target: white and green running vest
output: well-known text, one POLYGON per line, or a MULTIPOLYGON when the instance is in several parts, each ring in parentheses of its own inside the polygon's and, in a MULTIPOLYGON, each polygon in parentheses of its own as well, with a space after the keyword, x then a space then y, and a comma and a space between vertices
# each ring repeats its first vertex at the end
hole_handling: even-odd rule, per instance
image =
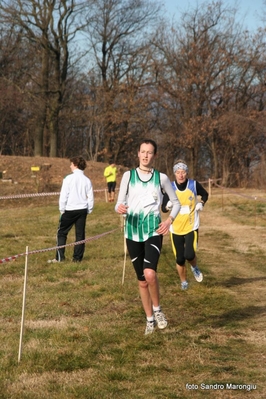
POLYGON ((156 170, 154 170, 150 179, 146 182, 141 180, 135 168, 130 173, 130 177, 128 185, 127 200, 128 209, 125 226, 125 237, 131 240, 139 242, 144 242, 149 238, 159 234, 155 232, 159 227, 161 220, 160 207, 163 195, 161 190, 160 177, 160 173, 156 170))

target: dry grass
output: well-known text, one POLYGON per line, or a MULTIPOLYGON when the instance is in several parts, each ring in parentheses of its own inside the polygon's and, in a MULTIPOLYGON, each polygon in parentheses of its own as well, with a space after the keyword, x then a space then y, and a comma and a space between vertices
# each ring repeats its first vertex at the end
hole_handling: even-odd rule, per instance
MULTIPOLYGON (((181 291, 174 264, 169 238, 165 237, 158 273, 161 287, 161 303, 169 321, 169 327, 148 337, 144 337, 145 318, 140 304, 134 272, 127 258, 125 284, 121 284, 124 255, 123 239, 119 217, 114 213, 113 204, 105 204, 103 196, 97 196, 95 208, 87 223, 87 238, 116 229, 114 233, 87 243, 84 261, 79 265, 66 261, 63 265, 46 264, 54 253, 42 252, 29 256, 27 294, 22 359, 18 364, 18 351, 24 271, 24 257, 0 265, 1 312, 0 321, 1 356, 0 399, 75 399, 154 398, 158 399, 185 398, 238 398, 259 399, 266 397, 265 376, 266 339, 265 334, 266 302, 265 298, 266 264, 265 231, 265 212, 262 204, 255 224, 252 200, 230 196, 222 198, 216 191, 202 213, 198 256, 200 266, 205 276, 202 284, 196 283, 189 271, 190 289, 186 292, 181 291), (248 387, 239 389, 226 389, 226 384, 255 384, 257 389, 249 391, 248 387), (216 389, 214 384, 224 385, 224 389, 216 389)), ((13 200, 0 202, 0 258, 24 252, 26 244, 32 250, 55 246, 55 234, 58 218, 57 197, 47 199, 13 200)), ((90 177, 96 182, 101 178, 103 164, 95 165, 90 177)), ((11 186, 19 194, 21 184, 11 186)), ((72 250, 70 246, 66 253, 70 260, 72 250)), ((97 188, 105 188, 102 179, 97 188)), ((75 237, 71 231, 69 242, 75 237)), ((24 182, 25 187, 31 182, 24 182)))

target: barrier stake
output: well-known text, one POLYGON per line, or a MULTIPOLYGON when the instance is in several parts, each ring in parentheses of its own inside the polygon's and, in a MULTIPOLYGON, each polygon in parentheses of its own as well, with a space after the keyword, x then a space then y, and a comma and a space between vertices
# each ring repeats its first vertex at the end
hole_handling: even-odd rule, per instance
POLYGON ((122 282, 122 286, 124 283, 125 275, 126 259, 127 249, 126 244, 126 240, 124 232, 125 228, 125 217, 123 217, 123 224, 124 230, 123 228, 124 240, 124 262, 123 267, 122 282))
POLYGON ((21 359, 22 349, 22 342, 23 338, 24 322, 25 309, 26 301, 26 295, 27 277, 28 258, 28 245, 26 248, 25 259, 25 264, 24 281, 23 298, 22 309, 21 326, 20 333, 19 352, 18 357, 18 361, 19 363, 21 359))
POLYGON ((212 179, 209 178, 208 181, 209 197, 211 197, 211 193, 212 195, 211 191, 212 179))

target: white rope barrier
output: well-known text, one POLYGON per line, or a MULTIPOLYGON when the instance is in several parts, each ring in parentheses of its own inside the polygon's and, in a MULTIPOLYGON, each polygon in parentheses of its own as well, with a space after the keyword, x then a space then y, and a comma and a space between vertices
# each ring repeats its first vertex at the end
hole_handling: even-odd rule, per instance
POLYGON ((266 201, 266 199, 261 197, 255 196, 250 196, 234 191, 233 189, 222 186, 214 182, 213 183, 214 185, 219 188, 228 192, 235 194, 235 195, 250 199, 254 200, 258 200, 258 199, 263 202, 266 201))
MULTIPOLYGON (((102 233, 97 235, 78 242, 70 243, 65 245, 52 247, 38 250, 33 250, 28 252, 27 255, 39 253, 46 252, 54 250, 54 251, 58 249, 81 244, 98 239, 102 237, 112 233, 118 230, 120 228, 117 228, 110 231, 102 233)), ((3 263, 5 263, 16 259, 19 257, 24 256, 26 255, 26 251, 25 253, 23 253, 11 256, 1 259, 0 260, 0 264, 3 263)))
MULTIPOLYGON (((40 197, 51 196, 55 196, 55 195, 59 196, 60 194, 60 192, 49 192, 47 193, 37 193, 21 194, 5 196, 0 196, 0 200, 14 199, 25 198, 40 197)), ((99 190, 94 190, 93 189, 94 193, 99 192, 103 192, 106 190, 104 189, 97 189, 99 190)))

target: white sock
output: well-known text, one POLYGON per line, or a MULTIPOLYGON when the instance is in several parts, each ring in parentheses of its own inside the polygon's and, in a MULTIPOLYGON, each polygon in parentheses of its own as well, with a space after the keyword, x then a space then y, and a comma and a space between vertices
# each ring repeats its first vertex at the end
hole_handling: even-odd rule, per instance
POLYGON ((154 316, 149 316, 151 317, 147 317, 147 321, 149 322, 153 322, 154 320, 154 316))
POLYGON ((161 310, 160 306, 157 307, 153 306, 153 311, 156 312, 161 310))

